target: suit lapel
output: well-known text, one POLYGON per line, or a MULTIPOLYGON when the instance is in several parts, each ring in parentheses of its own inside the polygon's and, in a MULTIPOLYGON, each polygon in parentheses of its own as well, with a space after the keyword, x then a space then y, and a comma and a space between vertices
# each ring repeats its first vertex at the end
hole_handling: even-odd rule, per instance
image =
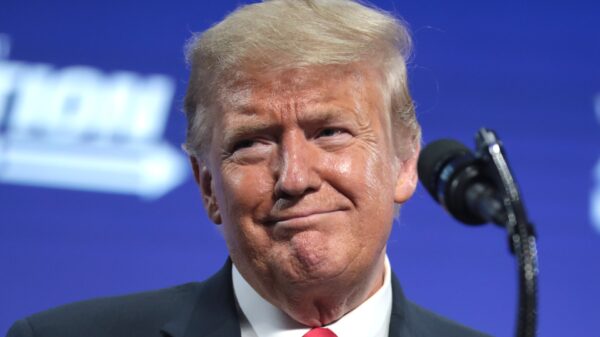
POLYGON ((183 306, 179 314, 172 320, 164 326, 161 332, 164 336, 177 337, 241 337, 235 297, 233 291, 231 273, 231 262, 229 258, 223 268, 213 276, 199 285, 197 290, 183 306))
MULTIPOLYGON (((161 331, 163 336, 176 337, 241 337, 239 321, 236 305, 236 301, 233 291, 231 272, 231 262, 229 258, 223 268, 210 278, 199 285, 194 294, 187 302, 182 305, 182 309, 176 317, 165 325, 161 331)), ((392 272, 392 282, 393 302, 389 333, 389 337, 408 337, 413 335, 408 323, 406 310, 407 302, 397 277, 392 272)))
POLYGON ((392 271, 392 290, 393 300, 391 317, 390 322, 389 337, 408 337, 412 336, 407 321, 406 313, 406 309, 407 301, 403 294, 399 281, 394 273, 392 271))

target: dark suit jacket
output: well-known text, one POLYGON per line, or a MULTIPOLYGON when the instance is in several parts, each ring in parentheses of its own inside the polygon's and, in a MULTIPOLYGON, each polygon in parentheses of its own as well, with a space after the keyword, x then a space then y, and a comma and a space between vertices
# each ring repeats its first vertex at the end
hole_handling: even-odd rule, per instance
MULTIPOLYGON (((190 283, 172 288, 112 298, 103 298, 66 305, 30 316, 15 323, 8 332, 7 337, 191 337, 240 337, 240 328, 231 277, 231 264, 229 260, 220 271, 203 283, 190 283)), ((487 335, 479 333, 438 316, 405 299, 397 279, 394 274, 392 278, 393 296, 393 304, 389 337, 482 337, 487 335)))

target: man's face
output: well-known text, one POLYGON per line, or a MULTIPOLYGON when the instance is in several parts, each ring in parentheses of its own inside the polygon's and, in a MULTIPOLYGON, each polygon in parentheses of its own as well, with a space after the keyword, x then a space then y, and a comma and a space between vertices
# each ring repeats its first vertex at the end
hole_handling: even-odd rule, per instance
POLYGON ((233 94, 230 103, 223 104, 223 113, 216 121, 208 159, 200 164, 194 161, 196 177, 201 187, 207 212, 214 222, 222 223, 225 240, 234 263, 249 283, 265 297, 276 297, 290 287, 301 289, 317 289, 326 283, 339 286, 336 291, 358 291, 351 287, 364 287, 366 278, 375 283, 381 282, 386 243, 391 227, 394 211, 394 202, 405 202, 414 190, 416 176, 414 168, 416 153, 403 161, 395 155, 385 116, 383 101, 374 75, 365 70, 359 73, 350 67, 330 66, 291 71, 275 74, 250 73, 243 90, 233 94))

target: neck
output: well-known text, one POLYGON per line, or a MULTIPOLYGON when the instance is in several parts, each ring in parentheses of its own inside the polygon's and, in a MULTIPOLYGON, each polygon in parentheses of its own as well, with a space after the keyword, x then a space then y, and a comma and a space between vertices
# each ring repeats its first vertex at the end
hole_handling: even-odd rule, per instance
POLYGON ((321 280, 309 282, 303 285, 283 283, 285 286, 278 289, 271 289, 267 291, 258 291, 261 296, 283 311, 293 319, 304 325, 314 327, 327 325, 336 321, 363 303, 383 286, 385 275, 385 252, 370 269, 361 275, 349 278, 344 275, 325 281, 321 280))

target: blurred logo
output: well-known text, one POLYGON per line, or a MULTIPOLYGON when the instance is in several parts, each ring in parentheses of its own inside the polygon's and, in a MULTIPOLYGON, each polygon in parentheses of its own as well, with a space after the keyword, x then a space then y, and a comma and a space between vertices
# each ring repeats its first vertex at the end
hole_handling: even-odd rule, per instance
POLYGON ((8 57, 10 53, 10 46, 11 46, 10 42, 10 38, 8 35, 0 33, 0 59, 8 58, 8 57))
POLYGON ((174 81, 165 75, 142 75, 126 71, 106 73, 90 66, 74 66, 58 69, 51 65, 9 61, 10 43, 8 36, 0 34, 0 182, 25 185, 136 195, 146 198, 158 198, 183 182, 185 175, 185 157, 164 140, 163 135, 174 92, 174 81))
MULTIPOLYGON (((592 191, 591 198, 590 210, 591 220, 596 229, 600 232, 600 159, 599 159, 594 169, 593 173, 595 184, 594 190, 592 191)), ((598 123, 600 126, 600 93, 595 96, 595 112, 598 123)))

